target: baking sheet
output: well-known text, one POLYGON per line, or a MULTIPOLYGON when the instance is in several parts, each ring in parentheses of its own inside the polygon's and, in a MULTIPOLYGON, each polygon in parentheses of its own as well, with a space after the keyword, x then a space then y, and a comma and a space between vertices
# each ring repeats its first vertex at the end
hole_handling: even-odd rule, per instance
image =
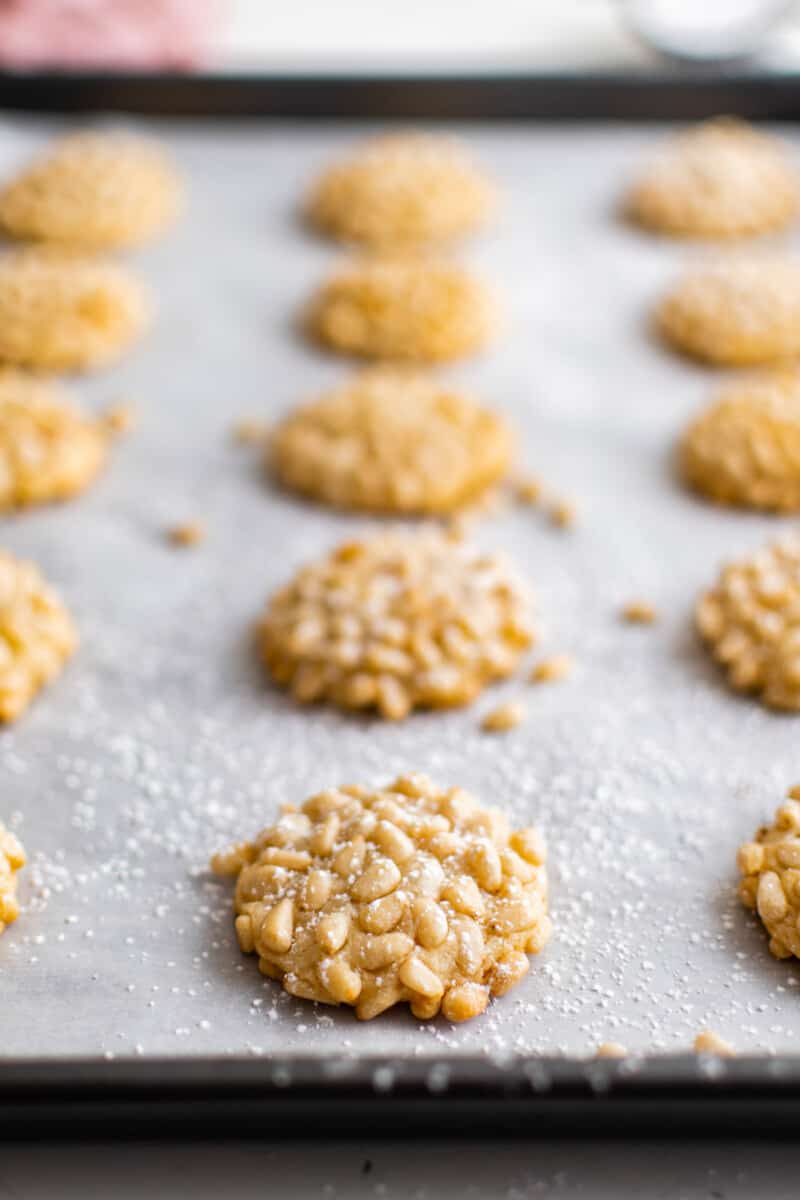
MULTIPOLYGON (((505 295, 509 330, 489 355, 445 373, 508 414, 520 432, 520 458, 581 510, 575 531, 557 532, 535 510, 513 510, 482 522, 475 539, 511 553, 534 583, 543 631, 541 651, 574 654, 577 673, 559 686, 501 685, 468 710, 416 716, 399 726, 295 706, 265 681, 252 648, 251 627, 268 593, 307 560, 369 524, 300 502, 271 488, 253 454, 232 441, 231 426, 243 416, 275 416, 346 375, 347 365, 313 351, 298 338, 293 319, 339 252, 305 232, 296 217, 298 199, 316 170, 364 133, 358 126, 142 123, 166 141, 190 181, 186 218, 167 238, 130 259, 158 294, 160 312, 152 336, 117 369, 73 386, 96 408, 123 397, 136 401, 140 426, 116 448, 108 474, 79 502, 1 520, 0 544, 36 560, 65 596, 80 626, 83 647, 64 675, 0 741, 0 814, 22 838, 32 860, 21 881, 22 917, 0 940, 0 1055, 11 1057, 170 1055, 446 1055, 519 1052, 585 1055, 610 1038, 638 1051, 685 1049, 707 1024, 743 1051, 796 1051, 798 965, 771 960, 763 932, 735 900, 735 850, 800 778, 798 722, 731 695, 691 632, 692 601, 724 558, 741 554, 788 526, 783 520, 719 511, 687 495, 673 477, 670 450, 685 420, 714 393, 721 376, 670 357, 649 338, 646 315, 663 288, 698 250, 641 236, 618 223, 614 209, 624 181, 662 131, 657 128, 465 125, 459 131, 505 191, 497 225, 462 252, 505 295), (519 987, 468 1025, 423 1024, 399 1010, 370 1023, 288 997, 235 946, 229 885, 207 875, 208 854, 270 821, 279 803, 339 782, 381 783, 416 769, 506 807, 514 823, 537 823, 549 842, 554 939, 519 987), (529 720, 504 738, 480 732, 481 711, 525 692, 529 720), (195 550, 177 551, 164 540, 167 527, 190 519, 207 525, 208 540, 195 550), (622 625, 617 610, 633 597, 654 602, 662 619, 650 629, 622 625)), ((56 123, 19 119, 0 125, 0 167, 4 173, 44 141, 56 123)))

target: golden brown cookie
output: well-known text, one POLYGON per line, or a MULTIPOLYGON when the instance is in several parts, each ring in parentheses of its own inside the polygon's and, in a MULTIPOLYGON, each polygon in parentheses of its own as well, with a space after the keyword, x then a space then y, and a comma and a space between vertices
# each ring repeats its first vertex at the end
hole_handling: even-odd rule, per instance
POLYGON ((398 513, 437 513, 454 511, 474 501, 508 472, 512 455, 513 435, 503 419, 435 379, 403 368, 377 367, 362 373, 314 403, 295 410, 276 428, 269 446, 269 464, 283 483, 297 492, 338 507, 398 513))
POLYGON ((685 276, 667 296, 657 311, 657 323, 662 335, 673 348, 691 357, 721 365, 752 365, 789 359, 800 353, 800 263, 789 259, 731 257, 695 269, 685 276))
POLYGON ((0 362, 44 371, 87 370, 113 362, 139 337, 148 319, 149 301, 140 283, 120 267, 69 252, 45 248, 16 251, 0 257, 0 362))
POLYGON ((83 131, 61 138, 40 160, 34 163, 0 192, 0 223, 7 234, 20 239, 52 242, 77 247, 108 249, 138 244, 152 238, 174 219, 179 205, 180 188, 174 170, 159 146, 143 138, 118 132, 83 131))
POLYGON ((56 593, 48 586, 36 566, 16 559, 5 551, 0 550, 0 722, 11 722, 22 714, 38 691, 57 676, 77 646, 77 635, 71 617, 56 593))
POLYGON ((441 708, 470 703, 490 681, 508 676, 534 639, 528 594, 504 560, 452 539, 437 529, 426 528, 416 532, 388 532, 343 544, 323 559, 300 570, 291 583, 272 596, 258 629, 261 653, 274 679, 303 704, 324 700, 346 709, 376 709, 384 719, 402 719, 414 708, 441 708))
POLYGON ((16 895, 17 887, 17 873, 25 865, 26 859, 24 850, 17 838, 0 823, 0 933, 17 918, 19 911, 16 895))
POLYGON ((107 458, 108 432, 104 422, 92 418, 78 409, 53 385, 14 369, 0 367, 0 510, 65 499, 82 492, 94 479, 107 458))
POLYGON ((497 808, 485 808, 461 788, 442 789, 423 776, 413 775, 376 790, 358 786, 331 789, 309 798, 300 809, 285 805, 283 817, 253 840, 215 857, 212 864, 217 873, 236 876, 236 930, 242 952, 258 954, 261 972, 280 981, 289 994, 327 1004, 355 1006, 357 1018, 371 1019, 397 1003, 408 1002, 415 1017, 429 1019, 441 1012, 450 1021, 463 1021, 483 1012, 491 995, 504 995, 529 970, 528 954, 538 954, 550 937, 544 845, 534 828, 511 832, 507 817, 497 808))
POLYGON ((655 232, 682 237, 719 239, 759 235, 786 225, 796 216, 800 194, 797 175, 780 141, 735 118, 719 118, 689 129, 669 141, 631 190, 627 199, 627 212, 637 223, 655 232))
POLYGON ((497 326, 497 311, 492 296, 482 283, 457 264, 417 258, 385 257, 355 261, 332 276, 316 294, 308 314, 308 329, 314 338, 338 352, 366 358, 428 362, 447 361, 478 352, 492 340, 497 326))
POLYGON ((715 588, 702 596, 696 610, 697 627, 716 658, 726 668, 730 683, 737 690, 757 693, 766 706, 800 712, 800 534, 795 532, 743 560, 725 566, 715 588))
POLYGON ((737 862, 742 878, 739 887, 740 898, 748 907, 756 910, 770 936, 769 949, 778 959, 800 954, 800 788, 792 788, 786 802, 777 810, 774 824, 760 827, 753 841, 743 844, 738 851, 737 862))
POLYGON ((359 149, 348 161, 329 167, 313 189, 308 202, 309 219, 323 232, 343 239, 375 246, 419 246, 460 237, 484 223, 494 204, 494 190, 457 141, 438 135, 415 132, 403 132, 376 138, 359 149))
POLYGON ((692 486, 716 502, 782 512, 800 511, 800 376, 795 372, 776 372, 734 384, 688 428, 681 442, 680 461, 683 474, 692 486))

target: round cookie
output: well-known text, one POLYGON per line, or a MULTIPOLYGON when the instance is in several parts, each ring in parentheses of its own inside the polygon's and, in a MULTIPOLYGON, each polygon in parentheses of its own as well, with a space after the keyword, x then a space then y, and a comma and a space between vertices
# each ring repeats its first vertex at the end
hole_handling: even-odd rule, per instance
POLYGON ((108 432, 104 423, 90 417, 79 410, 53 385, 11 368, 0 368, 0 510, 65 499, 81 492, 90 484, 104 464, 107 456, 108 432))
POLYGON ((77 645, 77 635, 71 617, 59 598, 46 582, 33 564, 17 560, 7 552, 0 549, 0 722, 11 722, 22 714, 38 691, 57 676, 77 645))
POLYGON ((311 797, 298 809, 287 805, 280 820, 255 839, 211 860, 217 873, 236 876, 236 930, 242 952, 258 954, 261 972, 280 981, 289 994, 327 1004, 354 1006, 357 1018, 371 1019, 397 1003, 408 1002, 415 1017, 429 1019, 441 1012, 450 1021, 463 1021, 483 1012, 491 995, 504 995, 529 969, 527 954, 539 953, 550 937, 544 846, 538 833, 532 828, 511 832, 506 816, 498 809, 484 808, 460 788, 441 789, 425 777, 414 774, 379 790, 356 786, 332 789, 311 797))
POLYGON ((145 139, 127 134, 85 131, 65 137, 0 192, 0 224, 8 235, 20 239, 52 242, 77 247, 108 249, 140 244, 154 236, 173 220, 178 209, 180 190, 176 174, 159 147, 145 139))
POLYGON ((760 364, 788 359, 800 354, 800 263, 787 259, 734 257, 696 268, 682 279, 663 301, 657 311, 656 320, 661 334, 673 348, 686 355, 715 364, 732 366, 760 364))
POLYGON ((774 823, 760 828, 753 841, 743 844, 738 851, 737 864, 743 877, 739 886, 739 894, 746 906, 757 911, 770 936, 769 949, 778 959, 800 954, 800 787, 792 789, 786 802, 777 810, 774 823))
POLYGON ((696 621, 700 634, 708 643, 716 659, 726 668, 731 686, 737 690, 757 693, 767 706, 788 711, 800 711, 800 534, 795 532, 746 559, 725 566, 716 587, 702 596, 696 610, 696 621))
POLYGON ((489 290, 460 266, 446 262, 414 258, 386 257, 355 261, 331 277, 316 294, 308 314, 308 328, 314 339, 339 352, 366 358, 437 362, 455 359, 482 350, 493 338, 497 324, 497 311, 489 290))
POLYGON ((494 191, 457 141, 439 135, 405 132, 373 139, 346 161, 328 168, 313 189, 308 202, 309 218, 321 231, 339 238, 374 246, 412 246, 443 241, 467 234, 485 221, 494 203, 494 191))
POLYGON ((16 897, 18 872, 26 864, 26 856, 23 848, 15 836, 0 823, 0 933, 17 918, 19 910, 16 897))
POLYGON ((60 250, 42 248, 15 251, 0 257, 0 362, 44 371, 83 370, 99 367, 118 358, 141 333, 148 318, 149 302, 140 283, 118 266, 60 250))
POLYGON ((401 513, 438 513, 454 511, 472 502, 507 473, 513 453, 513 435, 503 419, 431 377, 400 368, 378 367, 365 371, 316 402, 295 410, 278 426, 269 443, 269 463, 284 485, 302 494, 342 508, 401 513))
POLYGON ((639 224, 655 232, 682 237, 720 239, 759 235, 786 225, 796 216, 800 195, 797 176, 780 142, 737 119, 719 118, 690 129, 670 140, 628 193, 626 208, 629 216, 639 224))
POLYGON ((687 429, 680 446, 680 462, 683 475, 692 486, 716 502, 772 511, 789 512, 800 510, 800 378, 795 372, 776 372, 734 384, 687 429))
POLYGON ((436 529, 426 528, 414 533, 392 531, 343 544, 323 559, 300 570, 290 584, 273 595, 257 629, 261 653, 272 677, 301 703, 327 701, 345 709, 376 709, 384 719, 403 719, 414 708, 442 708, 470 703, 489 682, 509 675, 534 639, 528 594, 504 560, 462 543, 436 529))

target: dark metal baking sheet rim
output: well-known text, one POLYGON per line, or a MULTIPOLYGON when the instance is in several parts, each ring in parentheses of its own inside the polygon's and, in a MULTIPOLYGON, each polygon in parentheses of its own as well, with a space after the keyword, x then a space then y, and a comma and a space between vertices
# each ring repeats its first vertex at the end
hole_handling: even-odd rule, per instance
MULTIPOLYGON (((0 1026, 0 1139, 190 1136, 264 1137, 425 1136, 443 1137, 666 1136, 794 1137, 800 1120, 800 1056, 759 1057, 718 1061, 692 1055, 588 1062, 565 1059, 358 1059, 329 1062, 316 1057, 279 1059, 3 1060, 0 1026)), ((756 118, 791 120, 800 118, 800 77, 671 73, 642 75, 523 75, 369 78, 315 77, 23 74, 0 74, 0 109, 51 112, 123 111, 164 116, 451 119, 683 120, 725 112, 756 118)))
POLYGON ((0 72, 0 109, 51 112, 121 111, 170 116, 322 118, 428 119, 657 120, 698 119, 723 112, 757 119, 794 120, 800 117, 800 75, 793 73, 763 73, 675 69, 661 71, 620 73, 526 73, 345 76, 341 75, 29 73, 0 72))
POLYGON ((398 1137, 540 1138, 545 1137, 795 1137, 800 1117, 800 1057, 724 1059, 685 1055, 586 1062, 565 1059, 515 1058, 501 1063, 486 1059, 348 1059, 325 1061, 320 1058, 0 1062, 0 1141, 54 1138, 169 1137, 287 1138, 398 1137))

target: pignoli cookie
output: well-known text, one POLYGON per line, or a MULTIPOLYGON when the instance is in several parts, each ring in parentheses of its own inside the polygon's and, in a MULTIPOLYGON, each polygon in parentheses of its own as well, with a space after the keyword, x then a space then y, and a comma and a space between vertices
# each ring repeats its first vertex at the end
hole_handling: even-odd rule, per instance
POLYGON ((341 353, 367 358, 427 362, 448 361, 478 352, 493 339, 498 321, 496 303, 485 285, 457 264, 418 258, 397 256, 366 259, 354 262, 334 274, 317 292, 306 318, 311 337, 341 353))
POLYGON ((17 918, 19 911, 16 895, 17 889, 17 873, 25 865, 26 857, 23 848, 17 838, 0 823, 0 933, 17 918))
POLYGON ((746 906, 756 910, 770 936, 769 949, 776 958, 800 957, 800 786, 790 790, 788 799, 778 808, 773 824, 760 827, 753 841, 742 844, 738 852, 737 863, 742 877, 739 887, 740 897, 746 906))
POLYGON ((683 278, 661 303, 656 315, 657 325, 666 341, 679 352, 710 363, 733 366, 761 364, 789 359, 800 353, 800 263, 789 259, 733 257, 693 269, 683 278))
POLYGON ((52 242, 75 247, 107 249, 136 245, 153 237, 174 219, 179 205, 180 188, 174 170, 159 147, 148 140, 130 134, 84 131, 61 138, 46 154, 0 191, 0 224, 6 233, 18 239, 52 242))
POLYGON ((38 691, 56 677, 77 646, 77 634, 70 615, 57 595, 47 584, 34 564, 18 560, 6 551, 0 550, 0 722, 11 722, 22 714, 38 691))
POLYGON ((720 118, 692 128, 671 139, 631 189, 626 204, 628 214, 640 225, 656 232, 681 237, 719 239, 759 235, 785 226, 797 215, 800 192, 798 178, 780 142, 738 119, 720 118))
POLYGON ((765 704, 776 709, 800 711, 800 534, 795 532, 745 559, 725 566, 716 586, 700 598, 696 611, 696 625, 715 657, 726 670, 732 687, 737 690, 757 693, 765 704))
POLYGON ((374 139, 358 150, 349 160, 328 168, 314 187, 308 201, 308 216, 321 231, 339 238, 373 246, 416 246, 448 240, 465 235, 484 223, 494 205, 494 190, 457 141, 435 134, 405 132, 374 139))
POLYGON ((507 817, 497 808, 485 808, 461 788, 441 789, 424 776, 401 777, 382 790, 358 786, 330 789, 312 797, 299 808, 287 804, 280 819, 252 842, 240 844, 211 860, 215 872, 236 877, 236 931, 242 952, 258 954, 260 970, 293 995, 326 1004, 354 1005, 357 1017, 370 1020, 397 1003, 408 1002, 415 1017, 428 1020, 440 1012, 450 1021, 464 1021, 483 1012, 492 996, 505 995, 529 970, 529 954, 537 954, 550 938, 545 851, 541 837, 532 827, 511 832, 507 817))
POLYGON ((286 486, 304 495, 338 507, 397 513, 438 513, 454 511, 474 501, 508 472, 512 456, 513 437, 505 420, 433 378, 401 368, 377 367, 362 373, 333 392, 291 413, 274 431, 267 454, 273 471, 286 486))
POLYGON ((262 656, 276 683, 288 688, 299 703, 326 701, 346 709, 375 709, 385 719, 403 719, 415 708, 442 708, 470 703, 490 681, 509 676, 534 639, 529 594, 507 563, 430 527, 416 532, 387 532, 341 545, 327 557, 300 570, 291 583, 273 595, 257 629, 262 656))
POLYGON ((113 362, 140 335, 148 319, 149 303, 145 291, 135 278, 115 265, 62 250, 45 248, 14 251, 0 257, 0 362, 44 371, 87 370, 113 362))
POLYGON ((109 433, 105 423, 82 412, 54 385, 11 368, 0 368, 0 510, 65 499, 82 492, 93 480, 106 461, 109 433))
POLYGON ((680 463, 684 477, 697 490, 719 503, 783 512, 800 511, 800 376, 795 372, 776 372, 729 386, 715 403, 690 425, 681 442, 680 463))

